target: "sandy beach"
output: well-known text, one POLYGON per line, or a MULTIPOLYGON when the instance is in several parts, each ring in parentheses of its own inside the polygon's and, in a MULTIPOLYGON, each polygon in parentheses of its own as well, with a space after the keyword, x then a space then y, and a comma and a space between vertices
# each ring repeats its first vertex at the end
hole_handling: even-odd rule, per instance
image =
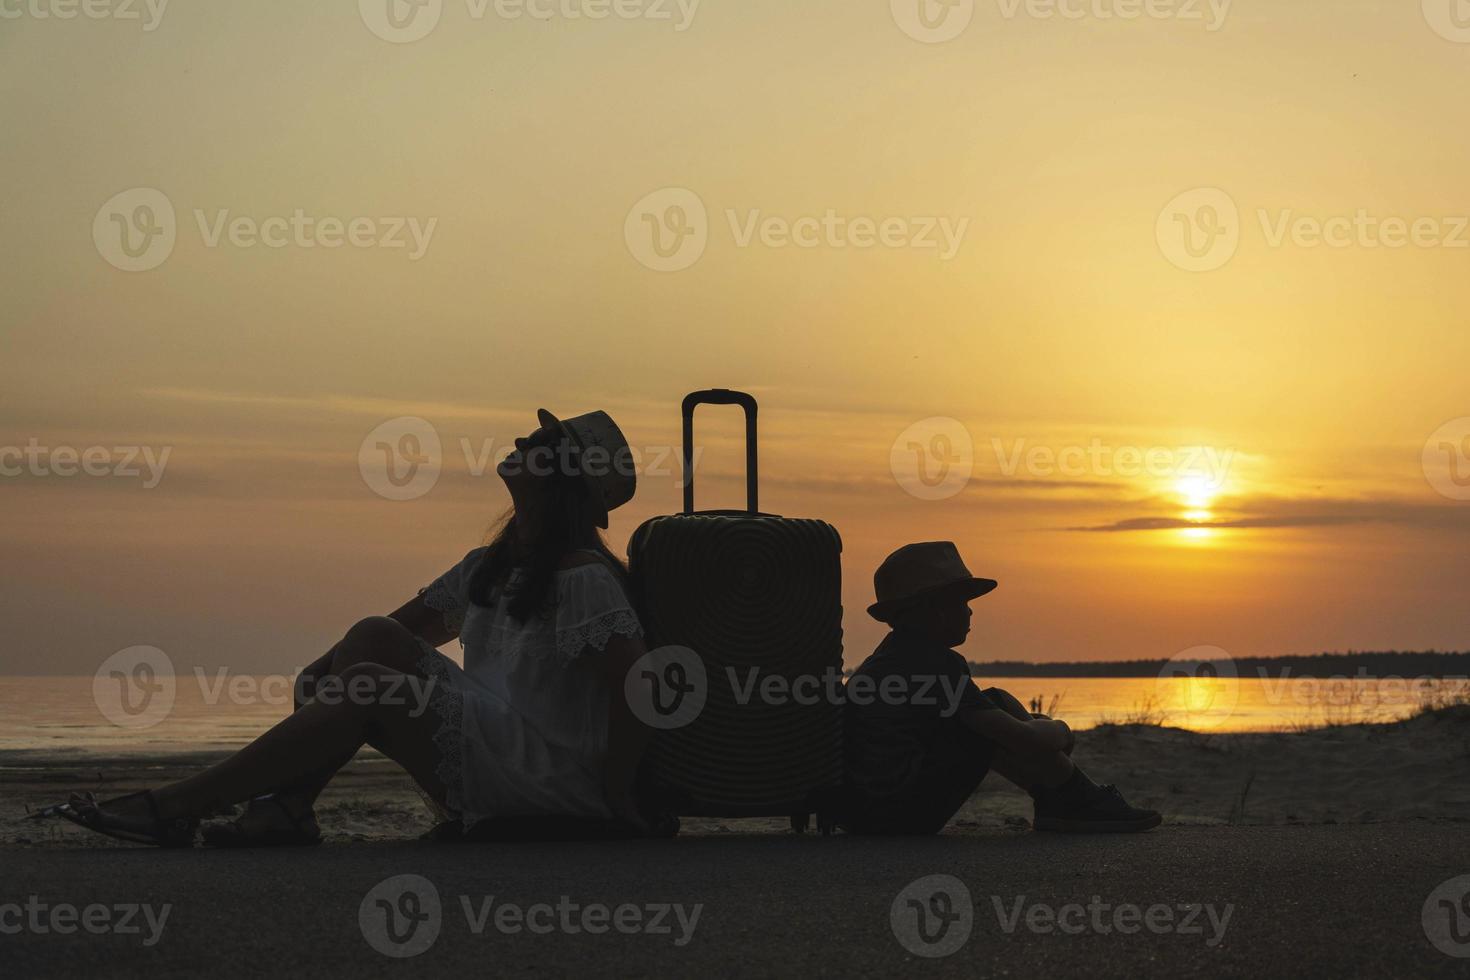
MULTIPOLYGON (((1097 781, 1116 783, 1135 804, 1160 810, 1170 825, 1362 824, 1413 820, 1470 820, 1470 707, 1461 706, 1390 724, 1360 724, 1293 732, 1206 734, 1159 726, 1102 726, 1079 733, 1074 757, 1097 781)), ((36 823, 22 819, 27 809, 66 799, 70 792, 124 793, 173 779, 220 757, 218 753, 119 759, 48 759, 13 751, 0 760, 0 806, 6 814, 0 844, 7 847, 109 847, 111 843, 58 821, 36 823)), ((433 824, 409 778, 390 762, 365 753, 334 780, 320 802, 319 817, 328 842, 413 839, 433 824)), ((951 823, 948 833, 1024 827, 1031 810, 1028 796, 992 774, 951 823)), ((789 833, 785 819, 684 819, 683 834, 789 833)))

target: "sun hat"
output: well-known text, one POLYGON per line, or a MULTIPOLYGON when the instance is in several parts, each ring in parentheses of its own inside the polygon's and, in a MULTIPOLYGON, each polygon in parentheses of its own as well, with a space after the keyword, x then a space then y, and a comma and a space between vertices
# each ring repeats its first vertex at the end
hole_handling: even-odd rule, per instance
POLYGON ((615 421, 605 412, 597 411, 562 420, 546 409, 539 409, 538 419, 542 426, 559 430, 577 450, 576 475, 582 479, 589 492, 589 503, 597 527, 607 529, 610 512, 633 498, 636 488, 636 468, 631 448, 615 421))
POLYGON ((909 543, 890 554, 874 573, 874 585, 877 601, 868 607, 869 614, 879 621, 887 623, 899 612, 922 600, 942 595, 952 595, 967 601, 991 592, 998 584, 995 580, 973 576, 962 560, 953 541, 909 543))

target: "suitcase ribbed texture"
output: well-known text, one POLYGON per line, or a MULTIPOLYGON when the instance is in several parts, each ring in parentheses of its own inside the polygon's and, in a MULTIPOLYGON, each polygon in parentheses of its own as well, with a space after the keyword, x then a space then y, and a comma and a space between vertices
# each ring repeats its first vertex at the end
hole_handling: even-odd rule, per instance
POLYGON ((679 791, 682 812, 694 815, 776 815, 816 809, 812 792, 838 787, 842 779, 841 712, 825 695, 828 675, 842 670, 840 539, 835 529, 822 521, 739 514, 696 514, 657 518, 642 526, 630 546, 630 562, 651 648, 668 645, 686 646, 699 654, 707 671, 708 695, 702 714, 687 727, 657 733, 648 752, 656 783, 679 791), (770 703, 760 695, 760 682, 772 675, 790 682, 807 676, 820 682, 816 704, 770 703))

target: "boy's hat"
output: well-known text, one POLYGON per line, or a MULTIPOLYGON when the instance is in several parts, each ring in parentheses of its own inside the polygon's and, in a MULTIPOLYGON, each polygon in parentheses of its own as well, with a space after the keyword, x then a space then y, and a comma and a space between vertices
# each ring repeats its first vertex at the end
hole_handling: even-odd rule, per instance
POLYGON ((995 580, 976 577, 969 572, 952 541, 914 543, 903 546, 887 557, 874 574, 874 584, 877 601, 868 607, 869 614, 879 621, 887 623, 899 612, 919 601, 943 595, 970 600, 992 591, 998 584, 995 580))

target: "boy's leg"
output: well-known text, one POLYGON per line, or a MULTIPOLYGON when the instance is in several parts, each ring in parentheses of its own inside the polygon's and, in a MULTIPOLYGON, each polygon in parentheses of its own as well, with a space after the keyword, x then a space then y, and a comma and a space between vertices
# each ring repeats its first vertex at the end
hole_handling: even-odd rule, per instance
MULTIPOLYGON (((1129 806, 1116 789, 1099 787, 1070 759, 1070 751, 1026 754, 997 750, 990 765, 994 770, 1030 794, 1035 802, 1033 825, 1036 829, 1079 832, 1148 830, 1160 823, 1159 813, 1129 806)), ((1030 720, 1031 716, 1013 696, 997 687, 983 692, 1003 710, 1023 720, 1030 720)))
POLYGON ((1079 771, 1067 754, 1059 752, 1042 753, 1034 755, 1023 755, 1003 750, 997 750, 991 764, 992 769, 1034 797, 1040 792, 1064 785, 1079 771))
POLYGON ((990 768, 995 749, 992 743, 959 724, 946 725, 944 734, 923 762, 920 775, 914 787, 904 796, 876 804, 844 824, 851 833, 901 835, 930 835, 939 833, 976 790, 990 768))
MULTIPOLYGON (((1059 752, 1032 757, 1006 752, 951 718, 938 744, 925 759, 917 786, 902 798, 880 803, 849 824, 849 828, 861 833, 926 835, 938 833, 977 789, 991 768, 1031 794, 1066 784, 1077 770, 1067 755, 1059 752)), ((998 687, 982 691, 1002 710, 1028 722, 1033 717, 1015 697, 998 687)))

